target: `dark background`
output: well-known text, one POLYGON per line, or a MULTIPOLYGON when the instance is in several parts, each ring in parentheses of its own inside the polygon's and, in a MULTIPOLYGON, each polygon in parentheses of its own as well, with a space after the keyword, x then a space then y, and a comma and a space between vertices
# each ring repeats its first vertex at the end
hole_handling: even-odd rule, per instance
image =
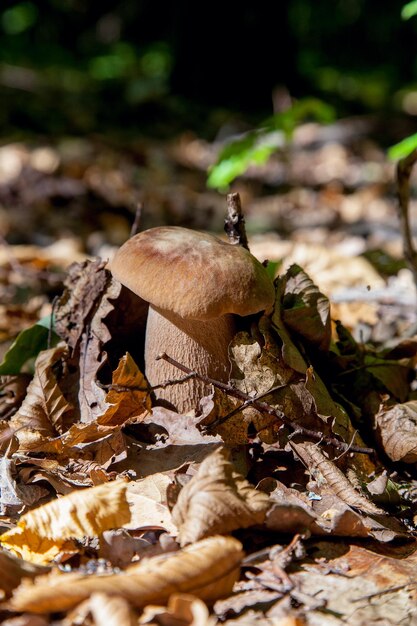
POLYGON ((43 0, 36 2, 2 2, 0 12, 0 123, 3 137, 21 133, 57 135, 111 132, 152 134, 164 136, 189 128, 211 137, 230 117, 255 123, 285 104, 286 97, 317 96, 334 106, 339 116, 375 113, 417 115, 412 95, 417 88, 417 17, 405 21, 401 19, 402 0, 301 0, 241 2, 180 0, 173 2, 142 0, 87 2, 83 0, 43 0))

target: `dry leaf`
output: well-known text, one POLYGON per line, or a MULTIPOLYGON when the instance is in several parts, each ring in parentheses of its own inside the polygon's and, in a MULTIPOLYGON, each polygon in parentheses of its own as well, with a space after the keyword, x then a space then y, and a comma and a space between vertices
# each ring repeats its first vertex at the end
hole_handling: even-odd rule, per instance
POLYGON ((170 598, 167 607, 153 606, 147 606, 144 611, 139 621, 139 625, 147 625, 152 626, 163 625, 167 626, 171 625, 192 626, 215 626, 218 622, 214 616, 210 617, 207 606, 199 599, 193 596, 185 594, 173 594, 170 598))
POLYGON ((208 536, 221 533, 225 534, 239 528, 243 528, 262 523, 270 504, 269 498, 266 494, 255 489, 244 477, 237 473, 229 459, 230 455, 225 448, 219 448, 202 462, 197 473, 181 491, 177 502, 172 512, 172 518, 178 529, 180 544, 184 545, 208 536))
POLYGON ((212 537, 187 547, 178 552, 149 559, 127 568, 124 572, 111 575, 56 574, 39 578, 35 584, 24 583, 14 591, 14 595, 8 604, 9 609, 17 611, 30 611, 34 613, 48 613, 66 610, 73 607, 87 598, 94 592, 119 595, 140 608, 152 603, 165 603, 173 593, 190 593, 203 600, 212 601, 230 593, 239 575, 239 568, 243 555, 241 543, 232 537, 212 537))
POLYGON ((22 516, 16 527, 0 536, 0 541, 9 549, 25 558, 29 561, 42 564, 50 562, 60 550, 65 549, 65 539, 97 536, 107 529, 120 527, 130 519, 130 512, 126 497, 127 482, 117 481, 88 489, 76 491, 59 499, 53 501, 22 516))
POLYGON ((26 396, 19 410, 13 417, 9 425, 16 430, 21 450, 54 451, 61 448, 59 441, 52 441, 63 429, 64 424, 72 414, 73 408, 68 402, 61 391, 55 369, 61 360, 66 360, 67 347, 60 345, 52 349, 42 351, 37 358, 35 364, 35 375, 28 388, 26 396))
POLYGON ((382 446, 385 452, 392 461, 401 461, 407 463, 415 463, 417 460, 417 400, 412 401, 395 405, 389 408, 382 408, 376 416, 376 430, 382 446))
POLYGON ((282 319, 286 326, 303 337, 323 351, 329 350, 331 335, 330 304, 328 299, 318 288, 300 266, 294 264, 288 270, 284 276, 279 279, 284 285, 282 292, 282 319))
POLYGON ((1 549, 0 550, 0 570, 1 574, 0 579, 0 589, 8 595, 11 593, 14 588, 18 586, 23 578, 34 578, 39 575, 48 571, 48 568, 36 566, 12 555, 1 549))
POLYGON ((120 425, 124 423, 129 419, 134 418, 136 422, 145 416, 151 409, 151 405, 149 388, 146 380, 129 353, 120 359, 118 367, 113 373, 111 389, 107 394, 105 400, 107 408, 103 414, 96 419, 97 423, 101 425, 120 425))
POLYGON ((89 601, 90 610, 96 626, 137 626, 137 619, 128 602, 122 597, 117 595, 94 592, 89 601))
POLYGON ((126 494, 131 513, 131 520, 123 526, 129 529, 137 529, 145 526, 160 528, 172 533, 176 534, 176 527, 172 520, 167 504, 166 493, 168 487, 171 483, 170 478, 164 474, 155 474, 139 481, 129 483, 126 494))
POLYGON ((357 490, 351 483, 342 471, 330 459, 326 458, 317 445, 309 442, 300 443, 300 444, 292 442, 291 446, 295 451, 298 456, 302 459, 319 484, 324 480, 328 488, 340 499, 350 506, 369 514, 380 515, 384 515, 385 512, 372 503, 365 495, 357 490), (318 472, 321 478, 316 477, 318 472))

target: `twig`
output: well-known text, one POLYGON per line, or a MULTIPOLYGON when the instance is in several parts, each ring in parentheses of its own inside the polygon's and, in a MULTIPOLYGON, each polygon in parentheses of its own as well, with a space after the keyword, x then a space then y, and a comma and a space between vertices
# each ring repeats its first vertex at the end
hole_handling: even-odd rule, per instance
POLYGON ((413 150, 408 156, 400 160, 397 165, 397 182, 398 204, 398 209, 400 228, 403 240, 403 249, 405 258, 413 275, 414 281, 417 289, 417 252, 415 248, 410 225, 409 211, 410 189, 410 178, 412 169, 417 160, 417 150, 413 150))
MULTIPOLYGON (((287 426, 298 433, 306 437, 322 443, 326 445, 331 445, 338 449, 345 451, 348 447, 351 452, 370 455, 374 453, 373 449, 348 444, 333 437, 328 437, 317 431, 311 430, 289 420, 284 413, 275 408, 269 404, 252 398, 247 394, 229 385, 208 377, 190 369, 166 354, 167 353, 158 354, 157 360, 162 359, 181 370, 181 371, 221 390, 227 394, 237 398, 245 402, 251 401, 252 406, 261 412, 269 415, 281 421, 287 426)), ((213 425, 208 425, 207 430, 213 429, 213 425)))
POLYGON ((240 197, 238 193, 232 193, 227 195, 227 217, 225 221, 224 229, 227 234, 230 243, 234 245, 239 245, 249 250, 249 248, 245 226, 245 221, 242 210, 240 197))
POLYGON ((130 237, 132 237, 138 233, 140 229, 140 225, 142 216, 143 209, 143 205, 141 202, 137 202, 136 207, 135 213, 135 217, 131 228, 130 237))

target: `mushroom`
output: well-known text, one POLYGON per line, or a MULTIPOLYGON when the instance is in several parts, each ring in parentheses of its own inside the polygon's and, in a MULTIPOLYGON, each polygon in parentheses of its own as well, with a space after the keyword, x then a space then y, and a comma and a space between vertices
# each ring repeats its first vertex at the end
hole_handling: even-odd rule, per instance
MULTIPOLYGON (((270 308, 274 301, 274 286, 263 265, 243 247, 227 243, 214 236, 179 227, 156 227, 138 234, 128 240, 117 252, 111 264, 111 271, 116 279, 149 303, 145 343, 145 374, 152 387, 181 377, 181 372, 165 361, 155 359, 163 351, 184 365, 204 375, 224 382, 228 382, 231 365, 228 356, 229 345, 236 331, 234 314, 245 316, 270 308)), ((209 386, 195 378, 183 383, 156 389, 156 397, 180 412, 184 412, 197 408, 199 400, 210 391, 209 386)))

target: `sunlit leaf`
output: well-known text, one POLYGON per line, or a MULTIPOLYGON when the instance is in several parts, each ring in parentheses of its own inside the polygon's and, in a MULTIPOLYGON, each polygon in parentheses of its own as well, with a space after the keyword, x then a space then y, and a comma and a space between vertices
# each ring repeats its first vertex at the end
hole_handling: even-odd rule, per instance
POLYGON ((413 150, 417 148, 417 133, 409 136, 393 146, 388 150, 388 155, 391 160, 398 160, 407 157, 413 150))
POLYGON ((334 120, 334 109, 318 99, 307 98, 295 102, 290 108, 283 112, 275 115, 264 122, 258 128, 235 140, 230 141, 222 150, 215 165, 211 167, 207 182, 208 187, 220 189, 225 188, 236 178, 245 173, 251 165, 261 165, 267 162, 271 155, 278 150, 283 148, 286 142, 290 141, 295 130, 299 124, 308 119, 312 119, 322 123, 328 123, 334 120))
POLYGON ((412 0, 403 6, 401 12, 401 16, 403 20, 405 20, 409 19, 415 15, 417 14, 417 0, 412 0))

